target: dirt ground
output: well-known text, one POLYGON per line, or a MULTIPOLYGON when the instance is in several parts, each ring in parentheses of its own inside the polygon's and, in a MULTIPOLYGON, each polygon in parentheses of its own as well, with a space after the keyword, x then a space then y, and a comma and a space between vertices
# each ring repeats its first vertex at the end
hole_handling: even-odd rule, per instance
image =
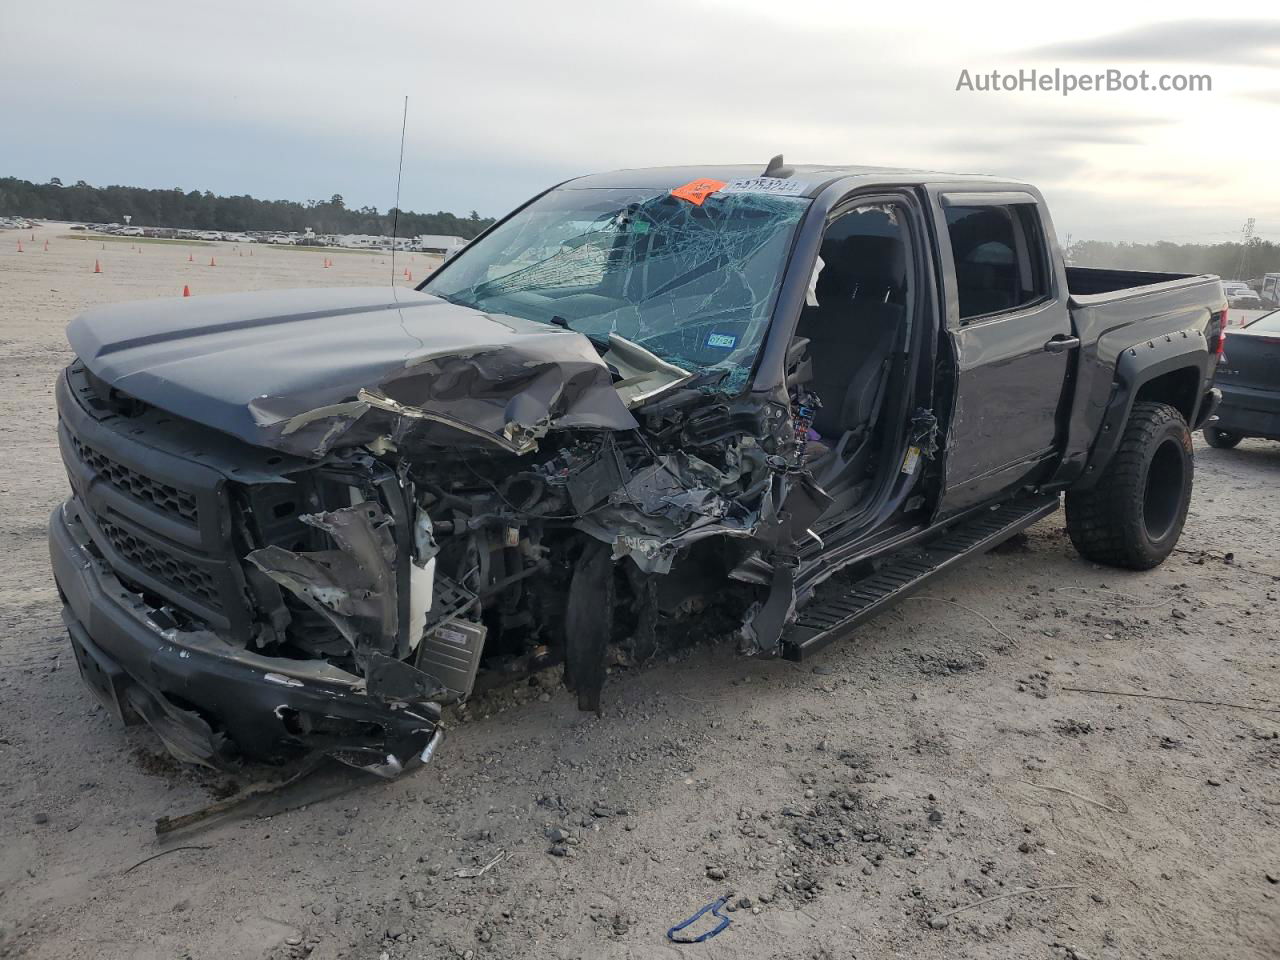
MULTIPOLYGON (((272 287, 387 282, 392 270, 384 255, 69 239, 65 227, 0 232, 0 435, 0 553, 0 955, 40 958, 308 957, 319 958, 893 958, 1280 958, 1280 510, 1280 444, 1249 441, 1229 452, 1197 445, 1197 489, 1180 551, 1155 572, 1136 574, 1095 567, 1074 554, 1058 513, 996 553, 975 560, 805 665, 739 659, 728 645, 703 645, 608 680, 604 717, 580 714, 568 693, 548 680, 482 699, 454 723, 431 765, 389 784, 329 770, 203 829, 157 842, 154 820, 203 807, 232 787, 223 779, 176 766, 146 728, 117 728, 81 684, 61 624, 44 541, 47 515, 67 491, 56 443, 51 383, 69 358, 62 326, 77 311, 99 302, 272 287), (731 925, 716 938, 691 947, 667 944, 665 930, 730 891, 731 925)), ((421 256, 400 259, 421 278, 427 265, 421 256)))

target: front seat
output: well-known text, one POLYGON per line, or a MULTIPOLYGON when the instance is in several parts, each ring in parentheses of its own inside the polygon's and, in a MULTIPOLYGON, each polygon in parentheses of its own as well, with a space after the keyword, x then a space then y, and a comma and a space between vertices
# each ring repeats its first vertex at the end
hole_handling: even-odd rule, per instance
POLYGON ((869 434, 877 416, 889 364, 906 313, 902 303, 905 286, 905 250, 897 238, 863 235, 825 240, 821 250, 824 266, 815 290, 818 306, 804 308, 797 332, 811 341, 809 349, 813 372, 812 387, 824 404, 814 419, 814 428, 832 447, 847 434, 853 434, 844 445, 853 451, 869 434))

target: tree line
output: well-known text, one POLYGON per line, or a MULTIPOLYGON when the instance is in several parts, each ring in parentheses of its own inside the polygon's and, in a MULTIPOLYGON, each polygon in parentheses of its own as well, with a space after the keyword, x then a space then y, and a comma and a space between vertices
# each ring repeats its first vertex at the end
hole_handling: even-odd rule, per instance
MULTIPOLYGON (((118 186, 95 187, 81 180, 66 186, 56 177, 43 185, 15 178, 0 178, 0 215, 97 223, 122 223, 128 215, 134 225, 240 232, 244 231, 303 232, 308 228, 319 234, 356 234, 391 235, 395 211, 380 212, 376 207, 349 208, 339 193, 323 201, 260 200, 249 196, 219 196, 209 192, 118 186)), ((1225 279, 1245 280, 1280 270, 1280 244, 1255 238, 1246 243, 1195 244, 1076 241, 1067 248, 1067 257, 1074 265, 1191 273, 1213 273, 1225 279)), ((440 234, 474 238, 494 221, 473 211, 465 218, 449 212, 421 213, 401 210, 396 230, 399 235, 440 234)))
MULTIPOLYGON (((395 209, 380 213, 375 207, 348 208, 339 193, 323 201, 260 200, 249 196, 219 196, 207 191, 141 188, 116 185, 96 187, 81 180, 66 186, 57 177, 41 185, 16 178, 0 178, 0 215, 94 223, 123 223, 128 215, 133 225, 225 231, 303 232, 308 227, 318 234, 391 235, 395 209)), ((419 213, 401 210, 396 228, 398 235, 440 234, 474 238, 494 221, 473 211, 465 218, 449 212, 419 213)))
POLYGON ((1253 237, 1248 243, 1232 242, 1213 244, 1180 244, 1165 242, 1143 244, 1122 242, 1080 241, 1072 243, 1067 249, 1068 262, 1078 266, 1115 268, 1195 274, 1214 274, 1225 280, 1247 280, 1257 278, 1269 272, 1280 272, 1280 244, 1253 237))

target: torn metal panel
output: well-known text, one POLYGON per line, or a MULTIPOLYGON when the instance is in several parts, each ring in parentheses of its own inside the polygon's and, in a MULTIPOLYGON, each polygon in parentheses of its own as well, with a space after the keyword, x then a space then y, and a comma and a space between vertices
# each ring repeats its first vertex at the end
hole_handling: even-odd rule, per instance
POLYGON ((618 373, 620 378, 614 386, 628 408, 656 398, 662 394, 692 380, 694 376, 693 372, 668 362, 645 348, 612 332, 609 337, 609 349, 605 355, 608 362, 618 373))
POLYGON ((416 702, 437 701, 448 694, 447 688, 439 679, 405 662, 374 652, 365 657, 365 671, 366 685, 369 695, 388 702, 416 702))
POLYGON ((606 545, 589 542, 575 563, 567 599, 565 684, 577 693, 579 709, 598 712, 605 674, 605 652, 613 634, 616 600, 613 563, 606 545))
POLYGON ((646 573, 667 573, 678 550, 710 535, 751 536, 754 531, 755 514, 745 510, 704 484, 704 477, 715 469, 696 458, 682 453, 661 457, 633 475, 610 496, 608 505, 579 520, 578 528, 613 547, 614 560, 628 556, 646 573))
POLYGON ((228 769, 235 750, 224 733, 212 729, 208 722, 195 711, 181 708, 162 694, 141 684, 135 683, 125 688, 125 700, 129 708, 145 721, 160 738, 170 753, 181 761, 216 769, 228 769))
POLYGON ((795 618, 797 600, 794 582, 795 564, 793 559, 775 564, 770 592, 763 604, 754 604, 742 622, 740 650, 749 654, 771 654, 777 651, 783 628, 795 618))
POLYGON ((249 553, 246 559, 317 612, 326 617, 359 654, 395 652, 398 640, 399 620, 395 570, 396 549, 391 520, 377 503, 367 502, 326 513, 303 516, 299 519, 329 534, 339 549, 300 553, 272 545, 249 553))

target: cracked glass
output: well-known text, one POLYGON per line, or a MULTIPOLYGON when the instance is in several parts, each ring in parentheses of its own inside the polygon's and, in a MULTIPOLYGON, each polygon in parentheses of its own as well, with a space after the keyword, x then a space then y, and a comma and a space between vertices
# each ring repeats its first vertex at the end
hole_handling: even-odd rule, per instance
POLYGON ((424 288, 427 293, 492 314, 504 314, 565 327, 589 336, 603 347, 610 333, 622 337, 687 370, 714 374, 703 381, 730 392, 744 386, 766 332, 797 225, 811 202, 805 198, 749 192, 711 193, 701 205, 652 189, 561 189, 545 194, 460 254, 424 288))

